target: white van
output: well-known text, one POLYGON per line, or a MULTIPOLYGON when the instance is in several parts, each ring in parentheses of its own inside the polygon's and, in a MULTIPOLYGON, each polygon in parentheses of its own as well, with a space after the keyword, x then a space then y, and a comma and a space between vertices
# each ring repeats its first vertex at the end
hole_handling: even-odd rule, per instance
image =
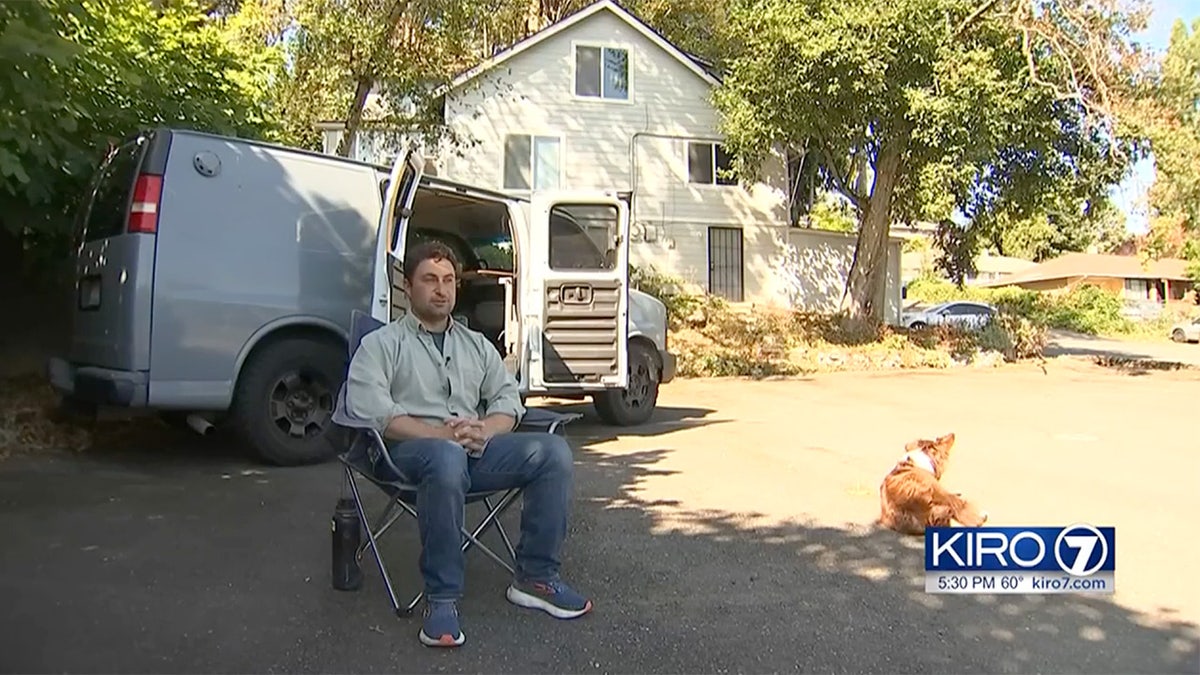
POLYGON ((324 461, 338 449, 329 435, 331 405, 345 374, 350 311, 360 308, 387 322, 405 311, 404 297, 398 290, 400 260, 408 243, 433 236, 449 243, 461 254, 465 273, 455 317, 492 338, 526 395, 592 399, 599 415, 609 424, 630 425, 648 421, 657 402, 658 385, 674 378, 675 360, 667 348, 666 309, 656 298, 628 288, 628 208, 622 200, 606 193, 554 193, 527 200, 423 174, 420 155, 408 152, 391 169, 277 145, 175 129, 153 129, 130 138, 101 163, 77 219, 76 287, 69 353, 49 361, 49 380, 74 407, 117 406, 158 410, 203 432, 228 422, 264 460, 282 465, 324 461))

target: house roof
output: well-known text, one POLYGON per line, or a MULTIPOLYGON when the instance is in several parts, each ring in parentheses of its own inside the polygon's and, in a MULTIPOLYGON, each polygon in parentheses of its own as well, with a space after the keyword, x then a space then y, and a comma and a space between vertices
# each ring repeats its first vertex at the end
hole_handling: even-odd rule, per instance
POLYGON ((439 96, 459 87, 491 69, 546 40, 604 11, 610 12, 654 43, 712 86, 720 85, 720 79, 711 71, 715 70, 712 64, 685 52, 671 43, 657 31, 612 0, 600 0, 531 35, 456 76, 448 85, 441 87, 434 96, 439 96))
POLYGON ((999 279, 987 281, 980 286, 1003 286, 1040 281, 1082 277, 1160 279, 1183 281, 1190 279, 1186 274, 1187 261, 1174 258, 1166 258, 1148 261, 1144 266, 1138 256, 1078 253, 1068 253, 999 279))
POLYGON ((975 266, 978 272, 985 273, 1017 273, 1033 267, 1038 263, 1024 259, 1008 256, 991 255, 985 252, 975 258, 975 266))

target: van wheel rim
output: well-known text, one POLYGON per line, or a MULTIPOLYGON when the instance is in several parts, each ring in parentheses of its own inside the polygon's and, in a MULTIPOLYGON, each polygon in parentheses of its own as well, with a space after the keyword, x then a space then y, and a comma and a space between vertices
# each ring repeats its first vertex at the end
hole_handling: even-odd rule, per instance
POLYGON ((649 400, 652 383, 652 377, 648 365, 642 361, 631 367, 628 385, 622 396, 623 401, 628 408, 639 408, 649 400))
POLYGON ((292 438, 304 439, 319 435, 328 425, 331 415, 333 399, 331 391, 319 378, 303 372, 292 372, 278 379, 271 390, 269 404, 270 415, 272 422, 280 432, 292 438))

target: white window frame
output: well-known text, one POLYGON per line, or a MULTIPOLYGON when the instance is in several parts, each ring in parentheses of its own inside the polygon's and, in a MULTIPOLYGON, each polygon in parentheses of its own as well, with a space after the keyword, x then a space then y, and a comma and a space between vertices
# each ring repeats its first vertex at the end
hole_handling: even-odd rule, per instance
POLYGON ((686 184, 693 187, 703 188, 724 189, 735 188, 739 186, 739 182, 736 178, 730 183, 717 182, 722 180, 717 174, 718 169, 717 162, 717 147, 725 144, 709 140, 689 140, 685 142, 683 156, 683 174, 686 184), (712 182, 701 182, 693 181, 690 170, 691 149, 692 145, 707 145, 711 146, 710 156, 712 161, 712 169, 713 178, 712 182))
POLYGON ((501 145, 499 175, 499 184, 501 191, 508 193, 531 194, 538 191, 536 178, 537 172, 536 163, 536 140, 541 139, 551 139, 557 141, 559 157, 559 169, 556 187, 548 189, 561 189, 565 186, 566 164, 566 143, 564 134, 555 132, 542 132, 520 131, 515 130, 504 133, 501 139, 501 145), (506 181, 508 139, 512 136, 528 136, 530 140, 530 157, 531 183, 528 188, 507 187, 506 181))
POLYGON ((581 41, 572 41, 569 57, 571 78, 569 83, 571 97, 575 100, 630 105, 634 104, 634 50, 632 45, 621 43, 594 41, 581 41), (599 96, 587 96, 579 94, 577 85, 578 69, 578 48, 596 48, 601 50, 600 59, 600 88, 601 92, 599 96), (605 63, 604 50, 624 51, 626 55, 626 76, 627 94, 626 98, 614 98, 605 95, 605 80, 604 73, 605 63))

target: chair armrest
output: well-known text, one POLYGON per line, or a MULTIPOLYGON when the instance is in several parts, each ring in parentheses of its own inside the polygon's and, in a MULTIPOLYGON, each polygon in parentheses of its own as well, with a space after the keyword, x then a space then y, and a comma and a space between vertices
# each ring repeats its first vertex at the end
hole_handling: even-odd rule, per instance
MULTIPOLYGON (((380 460, 397 475, 402 475, 392 461, 387 449, 387 444, 375 426, 373 421, 353 416, 348 410, 346 405, 347 387, 344 383, 340 388, 331 417, 333 423, 349 430, 360 439, 367 444, 365 451, 371 467, 377 466, 380 460)), ((352 441, 346 454, 353 453, 357 443, 352 441)))
POLYGON ((528 408, 525 414, 518 422, 515 430, 529 432, 547 432, 561 435, 566 424, 584 417, 579 413, 560 413, 540 408, 528 408))

